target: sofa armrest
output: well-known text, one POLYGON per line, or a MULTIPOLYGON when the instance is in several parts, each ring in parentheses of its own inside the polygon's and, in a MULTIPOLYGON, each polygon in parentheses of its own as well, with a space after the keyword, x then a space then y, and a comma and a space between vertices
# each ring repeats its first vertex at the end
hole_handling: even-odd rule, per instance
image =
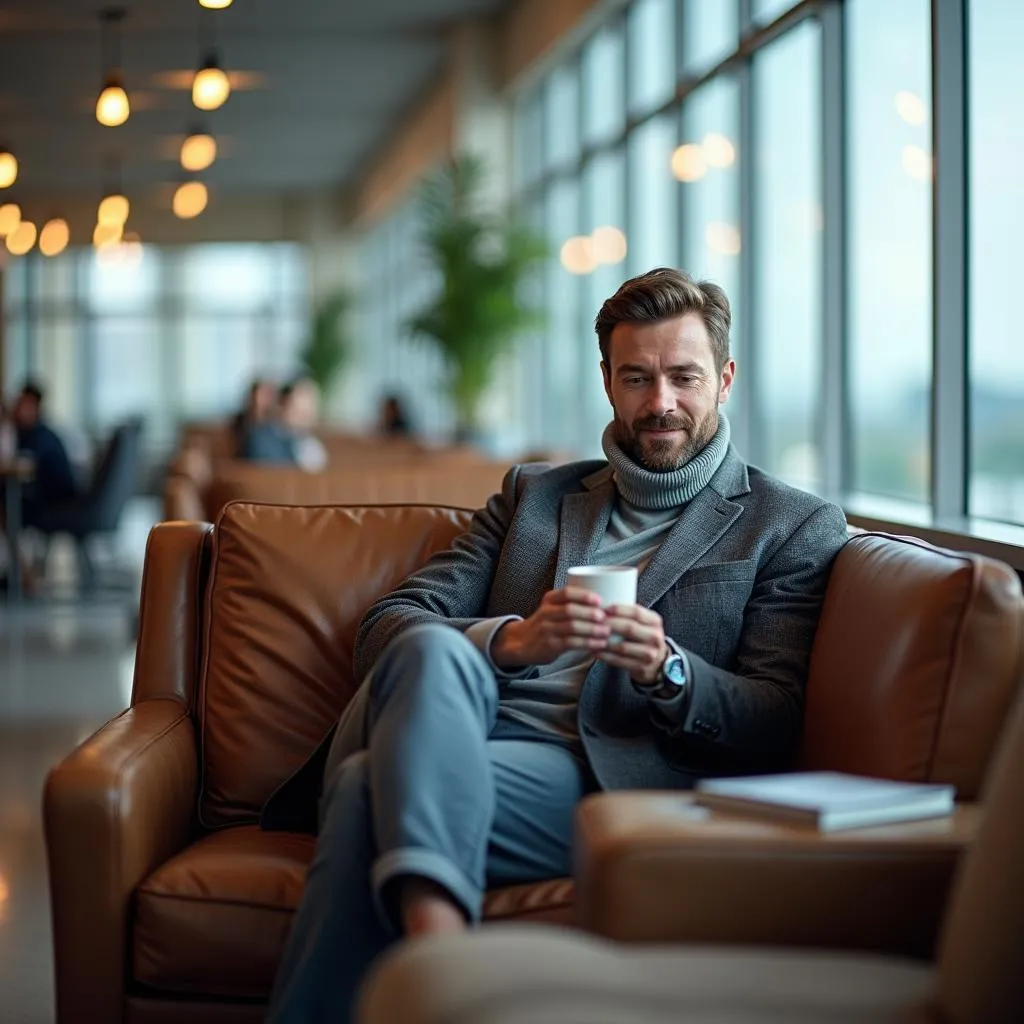
POLYGON ((576 870, 577 916, 585 929, 616 940, 634 942, 714 942, 836 947, 930 956, 958 859, 975 833, 980 809, 962 804, 950 817, 824 834, 810 828, 713 813, 696 806, 687 793, 616 793, 593 796, 584 802, 577 815, 576 870))
POLYGON ((184 706, 173 700, 144 701, 106 724, 49 772, 44 793, 44 814, 54 939, 57 1018, 60 1024, 122 1021, 124 1005, 131 897, 139 882, 188 843, 197 797, 198 770, 195 728, 184 706))

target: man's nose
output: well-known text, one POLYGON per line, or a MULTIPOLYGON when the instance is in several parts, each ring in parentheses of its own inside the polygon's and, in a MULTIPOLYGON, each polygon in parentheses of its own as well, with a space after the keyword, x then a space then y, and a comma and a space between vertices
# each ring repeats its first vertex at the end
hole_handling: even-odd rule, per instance
POLYGON ((658 379, 654 382, 652 393, 648 404, 652 415, 663 416, 675 411, 676 405, 676 397, 669 381, 662 379, 658 379))

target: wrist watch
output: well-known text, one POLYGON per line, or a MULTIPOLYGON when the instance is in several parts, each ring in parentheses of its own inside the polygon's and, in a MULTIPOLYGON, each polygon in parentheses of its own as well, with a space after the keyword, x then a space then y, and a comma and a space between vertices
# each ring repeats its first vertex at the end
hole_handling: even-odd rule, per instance
POLYGON ((653 682, 642 687, 645 693, 651 697, 665 700, 677 697, 687 688, 688 683, 685 657, 670 648, 657 677, 653 682))

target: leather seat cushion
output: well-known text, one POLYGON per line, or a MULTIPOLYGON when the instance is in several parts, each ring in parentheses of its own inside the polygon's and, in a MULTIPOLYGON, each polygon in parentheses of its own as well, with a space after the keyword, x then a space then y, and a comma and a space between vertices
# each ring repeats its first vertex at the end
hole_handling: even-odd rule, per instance
MULTIPOLYGON (((309 835, 263 831, 251 825, 209 834, 160 867, 137 889, 133 935, 133 976, 137 982, 159 991, 239 998, 267 998, 314 851, 315 838, 309 835)), ((492 919, 513 918, 570 923, 572 900, 572 880, 563 879, 495 890, 485 900, 485 916, 492 919)))
POLYGON ((911 1019, 909 1011, 920 1010, 914 1021, 932 1020, 925 1009, 935 978, 928 964, 869 955, 699 946, 624 947, 551 928, 508 926, 469 936, 449 936, 402 946, 373 972, 362 994, 358 1024, 439 1024, 468 1020, 476 1024, 553 1024, 564 1021, 585 1021, 589 1024, 618 1024, 623 1021, 669 1024, 684 1020, 733 1024, 870 1021, 911 1019))

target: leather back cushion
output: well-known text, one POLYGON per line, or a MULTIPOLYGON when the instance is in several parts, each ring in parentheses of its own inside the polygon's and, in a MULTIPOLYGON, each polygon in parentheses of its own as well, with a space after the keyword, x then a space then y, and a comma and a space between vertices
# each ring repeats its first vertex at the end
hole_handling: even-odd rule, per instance
POLYGON ((203 775, 199 817, 208 828, 253 820, 273 791, 299 767, 337 719, 359 684, 352 669, 352 653, 357 626, 368 607, 468 528, 471 513, 446 507, 287 507, 236 503, 225 508, 216 526, 205 622, 205 651, 197 710, 202 740, 203 775))
POLYGON ((500 489, 509 464, 503 462, 486 462, 454 455, 413 462, 380 455, 368 463, 334 467, 312 474, 291 467, 254 465, 235 463, 223 469, 212 481, 206 493, 206 512, 212 522, 222 509, 232 501, 267 502, 297 505, 412 503, 434 504, 479 509, 500 489))
POLYGON ((812 655, 800 763, 805 769, 829 769, 914 781, 954 783, 962 799, 976 798, 997 737, 1019 686, 1024 626, 1024 602, 1018 577, 1004 564, 986 558, 942 550, 914 539, 867 533, 852 537, 834 564, 812 655))

